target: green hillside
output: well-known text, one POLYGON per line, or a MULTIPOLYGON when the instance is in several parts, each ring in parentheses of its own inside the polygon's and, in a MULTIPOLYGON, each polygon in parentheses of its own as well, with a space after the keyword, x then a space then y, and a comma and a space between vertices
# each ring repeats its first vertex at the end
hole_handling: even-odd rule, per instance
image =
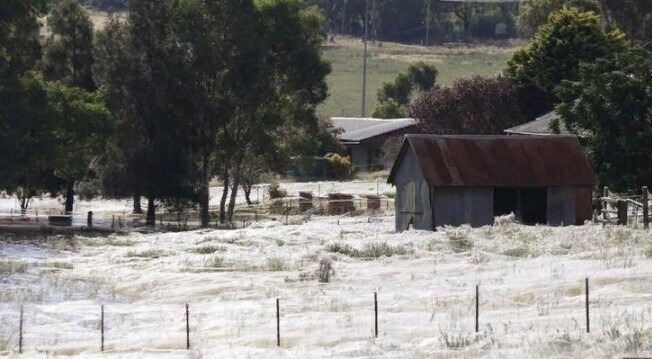
MULTIPOLYGON (((405 70, 411 62, 424 61, 435 64, 439 72, 438 82, 443 85, 450 85, 457 79, 475 74, 484 75, 498 74, 516 47, 503 47, 481 46, 469 48, 432 47, 428 48, 417 46, 392 43, 369 44, 369 51, 367 81, 367 116, 371 113, 376 100, 376 92, 383 82, 393 80, 399 72, 405 70)), ((332 63, 332 72, 328 78, 330 97, 319 107, 319 114, 327 116, 361 116, 362 71, 363 67, 363 43, 359 39, 345 38, 336 38, 334 43, 330 43, 325 46, 324 56, 332 63)))

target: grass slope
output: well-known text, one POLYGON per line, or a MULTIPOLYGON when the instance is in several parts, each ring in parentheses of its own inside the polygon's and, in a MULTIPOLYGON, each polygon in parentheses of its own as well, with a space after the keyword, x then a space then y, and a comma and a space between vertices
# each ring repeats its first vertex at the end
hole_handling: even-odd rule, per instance
MULTIPOLYGON (((496 75, 503 69, 507 59, 514 52, 515 47, 476 46, 471 48, 425 47, 382 42, 368 46, 367 100, 366 104, 367 114, 371 113, 376 102, 376 93, 383 82, 392 81, 400 71, 404 71, 412 62, 423 61, 434 64, 439 71, 439 84, 450 85, 457 79, 475 74, 482 75, 496 75)), ((363 59, 363 43, 358 39, 337 37, 334 42, 325 45, 324 56, 332 65, 332 72, 327 79, 330 96, 318 109, 319 113, 326 116, 361 116, 361 102, 363 59)))

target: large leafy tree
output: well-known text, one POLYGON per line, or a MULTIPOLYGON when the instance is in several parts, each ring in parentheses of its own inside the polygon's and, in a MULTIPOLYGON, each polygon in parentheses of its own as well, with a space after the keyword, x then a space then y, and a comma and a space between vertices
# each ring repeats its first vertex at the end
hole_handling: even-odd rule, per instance
POLYGON ((53 8, 46 20, 50 31, 50 35, 46 43, 43 64, 43 73, 47 79, 61 81, 68 85, 82 88, 88 90, 94 90, 95 86, 93 79, 92 69, 94 61, 93 56, 93 26, 88 13, 83 7, 73 0, 65 0, 53 8))
POLYGON ((324 78, 331 68, 321 59, 322 17, 314 8, 303 8, 300 2, 295 0, 268 0, 255 2, 251 0, 219 1, 189 0, 181 3, 178 26, 178 32, 185 51, 193 95, 191 103, 193 111, 190 134, 200 172, 199 201, 203 226, 208 225, 209 183, 213 177, 220 176, 225 188, 220 203, 220 217, 222 221, 231 220, 239 187, 243 184, 249 188, 252 173, 261 171, 260 164, 266 164, 271 171, 287 153, 287 142, 280 141, 281 127, 292 126, 297 134, 307 127, 316 127, 315 106, 327 96, 324 78), (253 163, 257 167, 255 171, 250 171, 253 163))
POLYGON ((577 81, 564 81, 557 91, 561 102, 557 107, 557 111, 567 126, 582 134, 586 138, 590 155, 600 182, 617 190, 630 190, 643 185, 652 186, 652 170, 648 164, 652 161, 652 71, 652 54, 647 50, 635 48, 612 56, 582 65, 577 81))
POLYGON ((549 16, 549 22, 540 28, 533 40, 527 47, 517 50, 509 61, 505 71, 506 75, 520 84, 532 84, 537 86, 550 96, 554 96, 554 89, 562 80, 575 80, 578 75, 580 63, 592 61, 619 51, 626 47, 625 35, 619 31, 604 31, 599 23, 598 16, 592 12, 582 12, 575 8, 565 7, 549 16))
POLYGON ((94 91, 96 87, 93 77, 92 68, 94 63, 93 50, 93 26, 88 13, 81 5, 71 0, 64 0, 53 8, 47 18, 47 24, 51 34, 46 42, 42 67, 45 78, 51 81, 61 82, 61 85, 52 85, 50 99, 58 118, 57 137, 61 146, 57 152, 57 166, 50 190, 53 195, 61 191, 65 198, 65 211, 69 214, 73 209, 76 183, 89 177, 90 173, 89 168, 90 163, 102 149, 98 145, 102 143, 100 133, 106 126, 102 125, 104 114, 93 112, 103 106, 101 98, 95 95, 82 93, 85 91, 94 91), (94 153, 87 152, 92 148, 94 153))
POLYGON ((175 17, 178 13, 178 2, 170 0, 131 0, 129 4, 129 12, 123 26, 119 20, 114 20, 101 36, 103 43, 98 44, 97 70, 100 87, 107 91, 112 109, 122 118, 116 126, 127 134, 124 138, 112 138, 112 148, 120 148, 120 156, 115 157, 126 162, 115 167, 125 166, 124 172, 129 174, 125 179, 133 193, 146 196, 148 201, 146 221, 150 226, 155 223, 156 207, 160 201, 170 204, 193 199, 195 174, 190 134, 193 110, 192 98, 194 88, 189 80, 193 78, 186 70, 187 49, 183 47, 175 29, 175 17))
POLYGON ((26 210, 32 197, 42 193, 51 164, 53 145, 50 128, 51 123, 47 119, 47 91, 45 83, 39 76, 31 71, 40 57, 41 49, 38 39, 39 24, 37 19, 46 11, 47 1, 41 0, 8 0, 0 2, 0 189, 19 195, 21 210, 26 210))
POLYGON ((22 212, 26 211, 32 197, 42 194, 48 185, 53 172, 54 154, 56 147, 53 131, 55 124, 49 112, 47 87, 42 78, 33 71, 17 78, 3 81, 0 88, 0 187, 9 193, 16 194, 19 200, 22 212))
POLYGON ((52 164, 54 168, 54 177, 50 184, 50 192, 55 193, 60 188, 65 188, 65 209, 67 213, 73 210, 74 193, 73 186, 76 182, 86 179, 93 175, 89 169, 93 161, 103 152, 105 140, 108 132, 110 114, 105 105, 104 99, 100 94, 87 91, 78 87, 70 87, 60 82, 54 82, 48 86, 48 103, 50 115, 54 125, 51 132, 55 142, 54 158, 52 164))
POLYGON ((551 14, 565 7, 573 7, 585 12, 591 11, 597 14, 600 14, 600 6, 596 0, 530 0, 521 4, 519 8, 519 13, 517 19, 517 25, 521 34, 528 37, 534 36, 541 26, 545 25, 548 21, 551 14))
POLYGON ((409 115, 417 120, 421 128, 428 133, 449 134, 502 134, 505 129, 523 122, 522 110, 519 106, 518 99, 518 89, 511 81, 503 77, 485 77, 476 76, 456 81, 452 87, 436 89, 424 94, 411 104, 409 111, 409 115))
POLYGON ((399 73, 394 81, 384 83, 377 93, 377 103, 372 114, 373 117, 380 118, 399 118, 404 117, 407 111, 406 108, 409 104, 415 90, 420 93, 431 90, 437 87, 436 81, 438 72, 434 65, 423 62, 418 62, 408 66, 406 72, 399 73))

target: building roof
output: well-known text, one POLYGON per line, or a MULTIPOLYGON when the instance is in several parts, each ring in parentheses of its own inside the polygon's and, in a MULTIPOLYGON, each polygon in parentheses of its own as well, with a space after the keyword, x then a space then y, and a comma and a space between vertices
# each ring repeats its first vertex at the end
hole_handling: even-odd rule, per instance
MULTIPOLYGON (((551 124, 554 119, 558 118, 556 111, 552 111, 534 120, 505 130, 504 132, 512 134, 535 135, 553 135, 555 134, 551 128, 551 124)), ((573 134, 566 127, 563 123, 560 123, 559 128, 560 134, 569 135, 573 134)))
POLYGON ((387 181, 392 184, 407 150, 413 151, 425 178, 430 186, 438 187, 471 186, 509 187, 542 187, 572 185, 588 185, 592 186, 597 182, 589 162, 576 136, 551 135, 547 136, 483 136, 407 135, 387 181))
POLYGON ((392 132, 416 125, 416 121, 410 118, 398 119, 385 119, 363 118, 355 118, 333 117, 331 119, 335 127, 343 130, 339 137, 341 142, 348 143, 356 143, 392 132))

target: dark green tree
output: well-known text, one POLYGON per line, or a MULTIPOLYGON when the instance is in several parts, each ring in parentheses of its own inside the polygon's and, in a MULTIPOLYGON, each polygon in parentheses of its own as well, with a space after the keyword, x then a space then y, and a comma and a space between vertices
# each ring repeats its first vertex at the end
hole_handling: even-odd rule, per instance
POLYGON ((601 184, 617 190, 627 191, 644 185, 652 186, 652 170, 649 165, 652 160, 652 76, 652 52, 639 48, 635 48, 591 63, 583 64, 580 68, 578 79, 574 81, 565 81, 558 87, 558 95, 561 101, 556 109, 565 124, 582 135, 586 140, 590 155, 601 184))
MULTIPOLYGON (((32 71, 16 79, 5 80, 0 83, 0 188, 11 194, 17 194, 22 212, 26 211, 31 199, 44 193, 48 186, 54 170, 54 154, 56 150, 56 141, 53 131, 55 125, 48 106, 48 94, 47 87, 41 76, 32 71)), ((0 64, 4 61, 0 57, 0 64)))
POLYGON ((148 225, 155 225, 156 206, 160 203, 175 204, 194 199, 196 174, 192 156, 189 118, 192 114, 191 96, 193 88, 188 80, 191 76, 186 71, 186 50, 182 45, 175 30, 174 21, 178 10, 176 1, 132 0, 129 4, 129 12, 122 30, 111 27, 102 38, 109 42, 99 46, 97 71, 100 87, 107 92, 111 106, 122 118, 122 123, 117 124, 118 128, 130 130, 127 140, 112 140, 121 150, 130 174, 129 182, 134 186, 131 192, 146 196, 148 200, 146 220, 148 225))
POLYGON ((104 100, 100 94, 87 91, 78 87, 69 87, 60 82, 54 82, 48 86, 48 104, 50 112, 50 117, 53 122, 52 134, 55 139, 55 150, 52 165, 54 169, 53 175, 57 178, 51 180, 50 193, 55 193, 60 189, 59 184, 65 189, 65 209, 67 213, 72 212, 74 200, 74 185, 82 180, 90 178, 94 175, 90 169, 91 163, 103 152, 105 140, 108 132, 110 114, 106 108, 104 100))
POLYGON ((394 82, 387 82, 378 90, 377 97, 377 103, 372 114, 373 117, 382 118, 400 118, 405 117, 406 109, 410 102, 412 95, 415 90, 422 92, 430 91, 437 86, 436 81, 438 72, 433 65, 422 62, 418 62, 410 65, 405 73, 399 73, 394 82))
POLYGON ((597 0, 532 0, 525 2, 520 5, 517 20, 517 25, 521 34, 527 37, 532 37, 538 32, 539 28, 547 23, 551 14, 565 7, 573 7, 583 12, 587 12, 591 11, 597 14, 600 14, 600 7, 597 0))
POLYGON ((549 22, 540 28, 533 40, 527 47, 517 50, 508 62, 505 74, 520 84, 533 84, 539 87, 549 96, 553 97, 555 88, 562 80, 575 80, 578 75, 580 62, 589 62, 619 51, 627 47, 624 34, 618 31, 607 32, 601 28, 596 14, 592 12, 581 12, 574 8, 566 7, 550 15, 549 22))
POLYGON ((43 72, 47 80, 61 81, 67 85, 78 87, 91 91, 95 89, 92 71, 94 61, 93 56, 93 26, 87 11, 74 0, 65 0, 52 9, 47 19, 47 24, 51 33, 46 43, 43 64, 43 72))
POLYGON ((12 194, 18 195, 22 211, 26 210, 32 197, 43 193, 46 181, 51 172, 53 144, 48 117, 47 94, 46 86, 41 77, 31 71, 40 57, 41 49, 38 39, 39 26, 38 19, 46 11, 47 1, 41 0, 8 0, 0 2, 0 189, 12 194))
POLYGON ((652 1, 646 0, 596 0, 601 4, 604 15, 612 26, 617 27, 624 31, 630 40, 647 41, 652 40, 652 1))

